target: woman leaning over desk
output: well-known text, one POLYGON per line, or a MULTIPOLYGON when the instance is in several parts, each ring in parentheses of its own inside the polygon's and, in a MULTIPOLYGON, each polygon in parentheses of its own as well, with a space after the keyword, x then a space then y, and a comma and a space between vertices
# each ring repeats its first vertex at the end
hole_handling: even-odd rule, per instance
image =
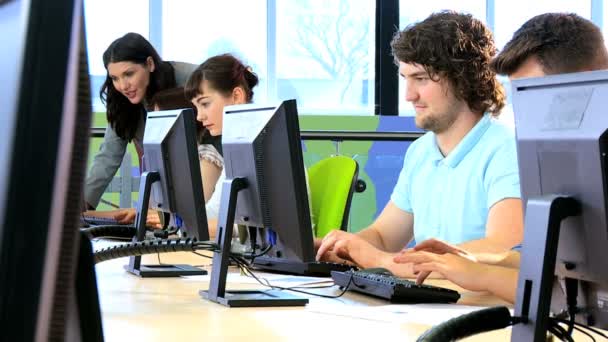
MULTIPOLYGON (((143 37, 136 33, 128 33, 112 42, 103 54, 103 63, 108 73, 100 91, 100 97, 105 105, 108 124, 104 135, 104 139, 99 151, 95 156, 86 180, 85 191, 85 198, 87 209, 92 209, 96 208, 104 191, 113 178, 121 163, 129 142, 133 142, 137 151, 140 161, 143 153, 143 139, 146 116, 146 107, 149 101, 158 91, 183 85, 195 66, 190 64, 177 62, 164 62, 152 45, 143 37)), ((133 217, 123 217, 118 209, 116 217, 126 223, 132 221, 133 217)))

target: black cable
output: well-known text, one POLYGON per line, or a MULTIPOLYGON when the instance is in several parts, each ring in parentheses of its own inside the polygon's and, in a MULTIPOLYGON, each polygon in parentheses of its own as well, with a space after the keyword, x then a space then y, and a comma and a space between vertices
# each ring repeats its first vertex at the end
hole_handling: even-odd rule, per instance
POLYGON ((565 336, 566 332, 562 327, 562 330, 560 330, 558 325, 553 322, 549 322, 548 324, 547 331, 549 332, 555 337, 561 341, 565 341, 565 336))
POLYGON ((503 306, 488 308, 472 312, 449 320, 431 328, 418 338, 417 341, 430 342, 450 341, 467 337, 479 333, 504 328, 513 324, 513 320, 510 313, 509 309, 503 306))
POLYGON ((555 320, 550 320, 549 325, 549 330, 557 337, 562 341, 571 342, 575 342, 572 338, 571 334, 569 334, 567 330, 563 327, 555 320))
POLYGON ((250 243, 250 244, 252 251, 250 256, 248 256, 250 259, 250 264, 254 263, 255 259, 258 257, 264 256, 265 255, 270 251, 273 246, 269 244, 267 247, 258 254, 255 254, 256 249, 261 246, 257 246, 257 228, 253 227, 248 227, 248 232, 250 243))
MULTIPOLYGON (((208 259, 212 259, 214 257, 206 255, 205 255, 196 251, 192 251, 192 253, 201 257, 208 258, 208 259)), ((200 264, 198 265, 193 265, 193 267, 197 267, 200 268, 209 266, 212 264, 200 264)))
POLYGON ((200 253, 196 251, 192 251, 192 253, 205 258, 211 259, 214 257, 206 255, 200 253))
MULTIPOLYGON (((608 339, 608 336, 603 333, 600 331, 589 326, 576 322, 574 322, 574 325, 588 330, 606 339, 608 339)), ((556 320, 563 323, 568 324, 569 322, 568 320, 562 319, 557 319, 553 318, 556 320)))
POLYGON ((171 239, 169 240, 154 240, 133 242, 126 244, 108 247, 94 252, 95 263, 97 263, 111 259, 129 256, 138 256, 148 254, 163 253, 183 251, 191 252, 195 250, 203 250, 216 251, 218 248, 217 244, 209 241, 201 242, 194 239, 171 239))
POLYGON ((137 230, 134 226, 122 225, 105 225, 101 226, 93 226, 86 228, 79 229, 91 240, 98 238, 107 237, 107 236, 123 238, 132 238, 137 235, 137 230))
POLYGON ((596 342, 596 339, 588 332, 579 327, 575 326, 574 325, 574 329, 585 335, 590 338, 593 342, 596 342))
POLYGON ((550 326, 547 328, 547 332, 549 332, 552 336, 561 341, 565 341, 564 337, 562 336, 562 332, 561 332, 554 326, 550 326))
POLYGON ((354 275, 351 276, 347 285, 338 295, 327 295, 311 292, 299 290, 300 286, 288 287, 284 287, 273 285, 267 280, 262 278, 264 281, 257 277, 245 261, 238 257, 231 257, 237 264, 245 274, 247 274, 253 278, 259 283, 264 286, 274 289, 290 291, 324 298, 328 298, 333 299, 342 297, 346 293, 348 288, 352 281, 354 275))
POLYGON ((271 250, 272 246, 270 245, 269 244, 266 248, 259 253, 258 254, 254 254, 255 252, 255 248, 250 255, 246 257, 250 258, 250 263, 253 263, 256 257, 257 258, 265 255, 271 250))
POLYGON ((566 300, 569 317, 568 329, 567 333, 572 336, 577 308, 578 283, 578 280, 571 278, 565 278, 566 300))
MULTIPOLYGON (((91 240, 101 238, 105 238, 109 237, 114 238, 134 238, 137 234, 137 230, 135 226, 131 225, 92 225, 92 226, 79 229, 91 240)), ((156 232, 162 232, 163 236, 166 235, 166 236, 171 235, 172 231, 166 230, 155 229, 152 227, 146 227, 146 231, 154 231, 157 236, 156 232)))

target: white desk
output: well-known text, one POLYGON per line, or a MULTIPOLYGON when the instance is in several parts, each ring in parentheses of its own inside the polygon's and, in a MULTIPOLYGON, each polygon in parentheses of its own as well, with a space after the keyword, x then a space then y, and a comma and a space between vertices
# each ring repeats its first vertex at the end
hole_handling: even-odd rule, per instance
MULTIPOLYGON (((127 263, 127 258, 100 263, 96 267, 104 331, 105 341, 195 341, 208 340, 225 341, 229 340, 268 341, 313 341, 317 340, 366 341, 389 340, 412 341, 427 329, 429 325, 410 323, 398 323, 366 318, 351 317, 312 311, 311 307, 319 305, 344 306, 341 309, 388 305, 386 301, 350 292, 338 299, 310 298, 309 308, 300 307, 278 308, 229 308, 202 299, 198 294, 199 290, 208 288, 209 276, 186 278, 139 278, 123 270, 123 265, 127 263)), ((434 280, 432 284, 457 289, 462 295, 458 304, 487 306, 507 304, 488 294, 467 291, 441 280, 434 280)), ((161 254, 161 260, 166 263, 177 262, 196 264, 209 264, 211 260, 188 253, 161 254)), ((509 341, 509 329, 472 337, 469 341, 509 341)), ((255 287, 251 284, 239 284, 228 281, 227 289, 248 289, 255 287)), ((157 255, 144 256, 144 263, 157 263, 157 255)), ((336 288, 322 290, 327 294, 337 294, 341 291, 336 288)))

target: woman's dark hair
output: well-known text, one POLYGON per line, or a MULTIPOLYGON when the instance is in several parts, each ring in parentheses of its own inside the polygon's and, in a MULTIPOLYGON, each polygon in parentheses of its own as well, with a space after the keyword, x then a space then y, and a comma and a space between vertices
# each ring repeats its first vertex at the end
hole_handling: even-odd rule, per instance
MULTIPOLYGON (((159 55, 150 43, 142 36, 136 33, 128 33, 112 42, 103 54, 103 61, 106 71, 109 63, 128 62, 145 65, 148 57, 152 58, 156 69, 150 75, 150 82, 146 91, 144 102, 148 102, 157 91, 164 89, 175 87, 176 83, 173 67, 167 62, 163 62, 159 55)), ((106 108, 107 120, 118 136, 130 142, 134 137, 144 108, 144 103, 133 104, 114 87, 112 80, 107 72, 106 78, 100 90, 100 97, 106 108)))
POLYGON ((608 59, 601 30, 592 22, 572 13, 545 13, 532 18, 522 25, 514 34, 511 40, 506 44, 504 48, 492 62, 491 66, 498 74, 511 75, 530 57, 535 56, 542 67, 545 74, 554 74, 606 68, 608 59))
POLYGON ((496 51, 491 31, 480 21, 467 14, 462 14, 451 11, 443 11, 433 14, 423 21, 409 26, 404 30, 397 33, 391 44, 392 49, 396 62, 413 63, 422 65, 431 79, 437 81, 441 78, 445 78, 451 86, 454 93, 457 98, 466 102, 472 111, 482 113, 489 112, 497 116, 505 104, 505 93, 494 72, 490 67, 491 58, 495 55, 496 51))
POLYGON ((185 93, 187 98, 192 99, 200 94, 200 88, 202 81, 207 81, 210 87, 228 97, 236 87, 242 87, 245 92, 247 102, 251 102, 254 94, 252 89, 259 83, 258 76, 254 73, 238 59, 230 54, 223 54, 209 58, 198 67, 191 75, 185 85, 185 93))

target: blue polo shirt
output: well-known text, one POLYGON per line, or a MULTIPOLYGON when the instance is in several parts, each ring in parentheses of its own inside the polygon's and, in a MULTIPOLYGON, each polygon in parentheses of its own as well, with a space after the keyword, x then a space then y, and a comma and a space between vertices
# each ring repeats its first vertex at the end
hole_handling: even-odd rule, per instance
POLYGON ((495 203, 507 198, 521 198, 520 189, 515 138, 512 130, 493 119, 488 114, 484 116, 453 150, 445 158, 441 153, 436 143, 435 133, 428 132, 411 144, 406 153, 403 168, 390 198, 397 207, 414 215, 414 236, 417 242, 432 238, 437 238, 453 244, 457 244, 485 237, 486 224, 489 210, 495 203))

